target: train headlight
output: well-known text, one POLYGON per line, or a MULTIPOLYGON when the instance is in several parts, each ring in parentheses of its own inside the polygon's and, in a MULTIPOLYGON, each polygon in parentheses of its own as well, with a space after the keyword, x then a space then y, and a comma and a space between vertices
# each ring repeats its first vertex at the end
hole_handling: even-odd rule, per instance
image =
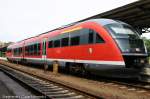
POLYGON ((136 53, 137 52, 140 52, 140 48, 135 48, 136 53))
POLYGON ((145 61, 146 60, 142 59, 141 58, 140 63, 144 64, 142 63, 145 63, 145 61))

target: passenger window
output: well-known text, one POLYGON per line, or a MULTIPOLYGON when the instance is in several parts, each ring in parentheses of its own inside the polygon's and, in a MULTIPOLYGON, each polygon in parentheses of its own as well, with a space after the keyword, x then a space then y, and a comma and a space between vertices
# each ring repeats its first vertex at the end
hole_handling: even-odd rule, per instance
POLYGON ((62 38, 61 43, 62 41, 62 47, 70 45, 69 44, 69 37, 65 38, 62 38))
POLYGON ((78 45, 79 45, 80 41, 80 30, 76 30, 78 31, 74 31, 70 33, 70 44, 71 46, 78 45))
POLYGON ((89 34, 89 29, 81 29, 80 32, 80 44, 88 44, 88 39, 89 35, 88 32, 89 34))
POLYGON ((37 47, 38 52, 37 50, 37 55, 40 55, 40 46, 41 48, 40 43, 38 43, 37 45, 38 49, 37 47))
POLYGON ((94 31, 90 29, 89 30, 89 38, 88 43, 91 44, 94 42, 94 31))
POLYGON ((54 43, 54 47, 60 47, 60 40, 55 40, 54 43))
POLYGON ((39 42, 38 45, 38 51, 40 51, 40 47, 41 47, 39 42))
POLYGON ((49 41, 48 46, 50 48, 54 47, 53 46, 53 41, 49 41))
POLYGON ((34 44, 34 55, 37 55, 37 44, 34 44))
POLYGON ((78 36, 74 37, 72 37, 71 40, 71 44, 69 45, 79 45, 79 43, 80 37, 78 36))

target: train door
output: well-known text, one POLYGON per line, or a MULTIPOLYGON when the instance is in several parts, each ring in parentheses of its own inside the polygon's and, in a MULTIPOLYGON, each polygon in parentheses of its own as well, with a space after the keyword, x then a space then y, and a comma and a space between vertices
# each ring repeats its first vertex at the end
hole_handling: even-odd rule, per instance
POLYGON ((47 39, 48 38, 44 38, 42 41, 42 57, 44 64, 47 64, 47 53, 46 48, 47 50, 47 43, 46 45, 47 39))

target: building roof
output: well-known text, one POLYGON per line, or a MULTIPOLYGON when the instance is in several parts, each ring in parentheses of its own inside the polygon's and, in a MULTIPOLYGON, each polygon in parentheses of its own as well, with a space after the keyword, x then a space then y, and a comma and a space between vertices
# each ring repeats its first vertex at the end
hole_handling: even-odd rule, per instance
POLYGON ((141 28, 141 29, 150 27, 150 0, 141 0, 134 2, 118 8, 102 13, 98 14, 93 16, 79 21, 79 22, 84 21, 89 19, 98 18, 107 18, 119 20, 123 21, 135 27, 136 28, 141 28))

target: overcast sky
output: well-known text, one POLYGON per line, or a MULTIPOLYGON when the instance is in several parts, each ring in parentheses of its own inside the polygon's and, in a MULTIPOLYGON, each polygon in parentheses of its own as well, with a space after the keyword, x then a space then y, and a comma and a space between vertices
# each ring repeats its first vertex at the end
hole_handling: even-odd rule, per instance
POLYGON ((64 25, 92 16, 121 6, 135 1, 137 0, 0 0, 0 41, 11 41, 15 42, 29 37, 34 36, 39 34, 64 25))

